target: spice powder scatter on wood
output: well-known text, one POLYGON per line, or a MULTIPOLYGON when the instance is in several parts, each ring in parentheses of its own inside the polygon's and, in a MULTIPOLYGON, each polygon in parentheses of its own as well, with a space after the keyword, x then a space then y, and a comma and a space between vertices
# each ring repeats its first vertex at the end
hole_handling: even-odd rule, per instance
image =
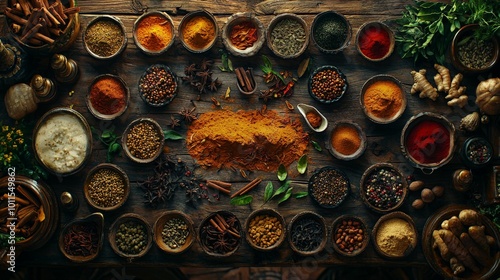
POLYGON ((190 127, 187 134, 187 145, 190 155, 197 160, 201 166, 219 168, 237 168, 247 170, 276 171, 281 163, 287 166, 301 157, 306 151, 309 139, 308 134, 303 131, 300 121, 294 121, 287 117, 280 116, 277 112, 270 110, 263 114, 258 110, 233 112, 224 110, 202 114, 190 127))

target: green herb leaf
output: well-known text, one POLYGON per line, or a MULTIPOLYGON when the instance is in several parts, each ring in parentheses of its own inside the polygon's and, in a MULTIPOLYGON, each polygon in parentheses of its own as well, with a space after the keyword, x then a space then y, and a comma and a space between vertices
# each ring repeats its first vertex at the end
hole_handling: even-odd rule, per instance
POLYGON ((304 174, 306 171, 308 164, 308 158, 306 154, 303 154, 299 159, 297 165, 297 169, 300 174, 304 174))
POLYGON ((287 172, 286 167, 282 164, 280 164, 280 165, 277 172, 277 176, 279 180, 280 181, 284 181, 287 177, 287 172))
POLYGON ((270 200, 273 194, 274 188, 273 184, 270 180, 265 187, 264 198, 264 203, 265 203, 270 200))
POLYGON ((109 150, 110 153, 115 153, 119 151, 121 147, 121 145, 120 144, 115 142, 116 143, 111 144, 108 150, 109 150))
POLYGON ((275 197, 280 195, 281 194, 286 192, 290 187, 290 183, 291 183, 290 181, 286 181, 282 186, 279 186, 281 187, 277 189, 271 198, 272 200, 275 197))
POLYGON ((289 187, 291 188, 288 188, 284 196, 278 201, 278 205, 287 200, 291 197, 293 187, 289 187))
POLYGON ((322 152, 322 148, 319 143, 315 141, 311 141, 311 143, 316 150, 320 152, 322 152))
POLYGON ((298 199, 303 198, 308 196, 308 192, 307 191, 303 191, 301 192, 300 192, 293 194, 294 198, 298 199))
POLYGON ((164 138, 167 140, 178 140, 185 139, 179 133, 173 130, 165 130, 163 131, 164 135, 164 138))
POLYGON ((112 136, 112 132, 108 130, 106 130, 102 132, 101 137, 103 139, 108 139, 112 136))
POLYGON ((227 62, 228 70, 232 72, 234 71, 233 64, 230 58, 229 60, 228 58, 227 62))
POLYGON ((246 195, 242 196, 238 196, 231 199, 230 204, 233 205, 239 206, 248 205, 253 201, 253 196, 249 195, 246 195))
POLYGON ((270 73, 272 70, 272 64, 268 57, 264 55, 262 55, 263 66, 262 64, 261 66, 261 70, 266 74, 270 73))

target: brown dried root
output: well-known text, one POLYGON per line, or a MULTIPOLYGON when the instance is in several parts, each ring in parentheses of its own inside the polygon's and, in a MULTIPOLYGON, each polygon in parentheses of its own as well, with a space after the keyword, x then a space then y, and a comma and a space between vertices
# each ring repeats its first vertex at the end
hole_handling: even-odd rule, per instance
POLYGON ((444 66, 438 64, 434 64, 434 68, 439 72, 434 76, 434 80, 435 82, 437 87, 437 91, 446 93, 450 90, 451 82, 451 78, 449 69, 444 66))
POLYGON ((488 266, 491 260, 490 256, 489 255, 489 250, 488 253, 480 248, 472 239, 469 234, 464 232, 460 235, 460 239, 461 241, 464 246, 478 263, 488 266))
POLYGON ((433 87, 430 83, 425 77, 426 71, 425 69, 421 69, 417 72, 418 71, 411 71, 411 75, 412 75, 414 80, 414 84, 413 84, 410 92, 411 94, 420 93, 419 96, 421 98, 429 98, 434 101, 437 99, 438 95, 436 88, 433 87))
POLYGON ((456 106, 462 108, 467 104, 468 100, 468 96, 466 95, 462 95, 457 98, 453 98, 453 99, 447 102, 447 105, 453 107, 451 106, 456 106))
MULTIPOLYGON (((476 263, 474 259, 462 243, 459 238, 454 235, 451 231, 443 229, 434 231, 433 236, 437 236, 441 237, 442 241, 451 253, 459 260, 468 268, 475 272, 479 272, 479 268, 476 263)), ((436 243, 441 242, 435 238, 436 243)))
POLYGON ((490 246, 488 243, 485 233, 485 227, 483 226, 470 226, 468 230, 468 232, 470 236, 479 247, 489 255, 490 253, 490 246))
POLYGON ((459 127, 460 130, 463 130, 472 132, 476 130, 479 126, 480 121, 480 117, 478 112, 474 112, 468 115, 467 115, 461 119, 459 127))
POLYGON ((460 72, 459 74, 455 75, 452 81, 451 82, 451 86, 448 92, 448 95, 444 98, 447 99, 457 98, 459 97, 465 93, 466 87, 464 86, 460 86, 460 84, 463 78, 463 76, 460 72))
POLYGON ((456 257, 452 257, 449 262, 450 262, 450 267, 452 270, 454 275, 456 276, 464 272, 465 271, 465 267, 464 267, 463 263, 460 262, 456 257))

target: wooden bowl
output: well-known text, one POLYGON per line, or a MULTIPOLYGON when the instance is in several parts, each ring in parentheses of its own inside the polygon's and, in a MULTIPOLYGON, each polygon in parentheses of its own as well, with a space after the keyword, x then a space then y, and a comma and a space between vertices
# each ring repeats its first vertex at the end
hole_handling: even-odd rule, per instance
MULTIPOLYGON (((350 192, 350 182, 348 176, 344 172, 337 168, 332 166, 326 166, 316 171, 310 178, 308 184, 308 192, 312 198, 319 206, 332 209, 338 207, 346 199, 350 192), (330 201, 326 203, 322 203, 315 194, 318 187, 316 180, 319 179, 319 176, 323 176, 325 174, 332 176, 339 176, 339 178, 345 182, 345 189, 340 191, 337 198, 333 201, 330 201), (327 174, 331 172, 334 174, 327 174)), ((332 178, 327 178, 328 183, 323 191, 331 195, 340 188, 344 184, 340 185, 330 180, 332 178)))
POLYGON ((86 99, 86 104, 88 109, 93 116, 99 119, 104 120, 112 120, 122 115, 127 109, 129 104, 130 96, 130 92, 125 81, 118 76, 110 74, 104 74, 96 77, 94 79, 90 85, 88 91, 86 99), (113 79, 120 83, 125 93, 125 104, 120 110, 115 113, 111 114, 105 114, 101 113, 96 109, 94 107, 91 101, 90 95, 93 85, 103 78, 108 78, 113 79))
POLYGON ((137 163, 149 163, 155 160, 162 152, 164 140, 164 136, 163 131, 160 125, 154 120, 150 118, 140 118, 131 122, 126 128, 123 134, 121 141, 122 147, 125 154, 128 158, 137 163), (142 123, 140 122, 144 122, 152 124, 159 136, 160 145, 152 157, 144 159, 139 158, 135 156, 131 153, 127 144, 127 136, 131 129, 137 124, 142 123))
POLYGON ((316 15, 312 23, 311 30, 311 40, 318 49, 322 52, 328 54, 335 54, 342 51, 349 46, 352 35, 352 28, 349 22, 345 17, 345 16, 341 14, 331 10, 329 11, 324 11, 316 15), (327 46, 322 46, 316 41, 315 36, 318 26, 319 22, 329 17, 335 18, 344 23, 346 27, 346 36, 345 40, 341 43, 339 47, 331 49, 326 47, 327 46))
MULTIPOLYGON (((353 257, 359 255, 365 250, 369 243, 370 237, 370 233, 368 229, 364 220, 359 217, 350 215, 343 215, 334 220, 332 225, 331 240, 332 240, 333 248, 336 252, 343 256, 349 257, 353 257), (359 223, 359 227, 362 231, 363 240, 361 241, 361 245, 356 250, 355 246, 352 251, 347 251, 341 249, 340 244, 341 241, 339 240, 342 236, 342 233, 337 233, 338 228, 344 223, 348 226, 348 221, 359 223)), ((347 246, 346 248, 348 250, 350 249, 347 246)))
MULTIPOLYGON (((144 102, 150 106, 155 107, 162 107, 167 105, 171 103, 173 99, 177 96, 179 87, 178 79, 174 72, 166 65, 162 64, 154 64, 147 68, 145 72, 144 72, 139 80, 138 85, 138 91, 141 98, 144 102), (156 68, 160 68, 165 70, 168 74, 172 76, 174 89, 170 96, 162 102, 155 102, 148 99, 145 95, 144 91, 141 86, 147 75, 152 72, 156 68)), ((163 88, 169 85, 163 84, 159 86, 163 88)), ((162 76, 165 77, 167 76, 162 76)))
MULTIPOLYGON (((315 100, 321 103, 326 104, 330 104, 336 102, 342 98, 347 91, 348 87, 347 77, 344 74, 340 69, 334 66, 330 65, 325 65, 319 67, 312 72, 309 77, 308 84, 308 91, 311 97, 315 100), (331 70, 338 73, 341 79, 343 80, 344 84, 342 91, 339 96, 330 99, 326 99, 316 95, 317 94, 313 92, 313 80, 316 75, 325 70, 331 70)), ((329 81, 325 81, 323 82, 327 82, 329 81)))
POLYGON ((272 209, 268 208, 262 208, 264 209, 259 209, 252 212, 248 217, 245 223, 245 229, 246 235, 245 233, 247 243, 254 249, 259 251, 266 252, 271 251, 277 248, 282 244, 286 237, 286 225, 283 216, 276 211, 272 209), (282 231, 277 241, 271 246, 265 247, 260 246, 253 241, 251 237, 251 223, 254 218, 262 215, 266 215, 273 218, 276 218, 282 226, 282 231))
POLYGON ((119 208, 127 201, 130 191, 130 182, 128 177, 126 173, 118 166, 114 164, 106 163, 101 163, 90 170, 87 175, 83 188, 85 198, 88 204, 97 209, 103 211, 110 211, 115 210, 119 208), (94 201, 89 192, 90 183, 94 175, 101 170, 108 170, 115 173, 119 175, 124 185, 124 197, 116 204, 112 206, 106 207, 100 206, 94 201))
POLYGON ((266 40, 268 48, 277 56, 284 59, 291 59, 296 58, 303 54, 307 48, 309 44, 309 30, 307 24, 304 19, 295 14, 289 13, 284 13, 276 16, 272 19, 267 28, 266 40), (278 23, 286 19, 297 21, 304 28, 305 36, 305 40, 302 46, 296 53, 290 54, 283 54, 276 50, 272 33, 274 29, 278 23))
POLYGON ((408 185, 405 178, 400 170, 391 164, 387 163, 378 163, 369 167, 363 174, 360 181, 360 195, 363 201, 368 208, 374 211, 379 213, 384 214, 388 213, 397 209, 403 204, 405 200, 408 195, 408 185), (374 197, 370 198, 368 196, 366 183, 370 180, 372 176, 377 176, 372 179, 377 179, 377 181, 384 178, 376 174, 382 169, 387 170, 391 172, 391 175, 395 175, 397 179, 393 184, 391 189, 385 189, 375 190, 374 197), (393 192, 394 186, 399 186, 399 193, 393 193, 400 199, 395 199, 386 203, 378 205, 373 204, 383 191, 389 191, 393 192))
POLYGON ((388 124, 393 122, 400 118, 406 109, 407 103, 406 95, 402 84, 399 80, 394 77, 389 75, 382 74, 378 75, 372 77, 366 81, 363 85, 360 96, 360 103, 364 113, 369 119, 375 123, 382 124, 388 124), (375 83, 382 81, 386 81, 391 82, 397 85, 401 92, 401 96, 400 96, 402 100, 401 105, 399 109, 395 115, 385 118, 378 117, 372 113, 368 110, 364 101, 366 91, 369 87, 375 83))
POLYGON ((101 60, 110 60, 115 58, 121 54, 125 49, 127 45, 127 35, 125 27, 122 21, 118 17, 109 15, 100 15, 91 20, 87 25, 85 29, 82 33, 82 38, 84 47, 88 54, 94 58, 101 60), (102 56, 94 52, 88 45, 86 39, 86 34, 88 29, 94 24, 101 21, 106 21, 111 22, 119 26, 123 34, 123 40, 121 45, 119 49, 115 53, 108 56, 102 56))
POLYGON ((239 12, 232 15, 228 18, 226 23, 223 28, 222 33, 222 37, 223 43, 227 50, 233 55, 243 57, 249 57, 257 54, 262 47, 264 43, 265 39, 265 29, 263 25, 260 21, 254 14, 246 12, 239 12), (251 46, 244 49, 239 49, 232 43, 230 38, 233 27, 244 22, 250 22, 256 29, 257 37, 257 41, 251 46))
POLYGON ((477 210, 465 205, 450 204, 440 209, 427 219, 422 232, 422 246, 425 258, 434 271, 444 278, 449 279, 459 279, 466 280, 478 279, 482 280, 493 279, 500 273, 500 233, 497 227, 486 217, 477 210), (485 227, 485 234, 492 236, 495 240, 496 246, 492 247, 490 255, 492 262, 490 266, 481 266, 480 271, 476 273, 466 268, 463 274, 457 276, 453 275, 451 268, 449 267, 449 263, 442 259, 438 249, 433 248, 433 239, 432 234, 434 230, 441 228, 441 223, 445 220, 458 215, 463 209, 472 209, 478 211, 481 222, 485 227))
POLYGON ((178 30, 178 34, 181 42, 184 47, 189 51, 193 53, 202 53, 207 51, 211 49, 214 45, 217 39, 219 32, 219 28, 216 20, 212 13, 205 10, 197 10, 199 11, 194 11, 187 14, 183 17, 179 25, 178 30), (214 39, 203 48, 199 49, 193 48, 185 42, 183 34, 184 29, 187 23, 193 18, 199 16, 204 17, 209 19, 213 23, 215 28, 214 35, 214 39))
MULTIPOLYGON (((383 215, 380 217, 373 228, 372 233, 372 239, 373 245, 377 253, 383 257, 389 259, 400 259, 408 257, 412 253, 418 242, 418 231, 416 227, 412 218, 408 215, 403 212, 398 211, 383 215), (412 229, 414 233, 414 237, 412 241, 408 246, 402 255, 396 255, 390 254, 383 250, 379 245, 377 241, 377 235, 379 230, 380 230, 384 223, 392 219, 397 219, 401 219, 405 221, 409 224, 412 229)), ((393 237, 390 241, 394 241, 393 237)))
POLYGON ((81 263, 90 261, 96 258, 99 254, 102 248, 104 236, 104 218, 103 214, 99 213, 94 213, 85 217, 73 220, 64 227, 60 234, 58 244, 60 250, 65 257, 74 262, 81 263), (73 255, 67 252, 65 248, 65 244, 64 240, 69 231, 73 226, 78 225, 86 225, 90 224, 96 228, 97 232, 97 247, 95 252, 86 256, 82 255, 73 255))
POLYGON ((114 252, 121 257, 126 258, 130 261, 134 259, 139 258, 145 255, 150 249, 152 245, 152 231, 150 226, 148 222, 141 216, 137 214, 133 213, 126 213, 117 218, 110 228, 108 238, 109 238, 109 242, 114 252), (136 254, 129 254, 121 251, 118 247, 116 243, 116 235, 120 225, 129 222, 131 222, 139 224, 143 226, 146 232, 147 237, 146 238, 146 244, 144 249, 140 252, 136 254))
POLYGON ((159 11, 151 11, 145 13, 138 17, 134 23, 132 33, 135 45, 141 50, 144 54, 152 56, 157 56, 162 54, 166 52, 173 44, 175 40, 175 31, 173 21, 167 13, 159 11), (141 23, 142 20, 151 16, 156 16, 161 18, 165 20, 165 24, 169 26, 171 31, 172 37, 167 45, 163 48, 159 50, 152 50, 148 49, 140 43, 137 34, 137 29, 141 23))
POLYGON ((353 160, 360 157, 364 153, 366 149, 366 144, 367 142, 365 133, 357 123, 350 121, 340 121, 334 123, 331 130, 328 141, 326 146, 332 155, 336 158, 342 160, 353 160), (344 127, 343 126, 347 127, 351 127, 355 129, 360 139, 360 145, 358 149, 353 153, 348 155, 341 153, 335 149, 332 143, 334 135, 340 127, 344 127))
POLYGON ((167 253, 172 254, 179 254, 184 252, 190 248, 193 243, 195 239, 195 234, 193 222, 187 215, 182 212, 175 210, 164 212, 159 216, 154 225, 153 230, 153 237, 156 244, 160 249, 167 253), (186 224, 188 232, 185 243, 179 246, 175 244, 177 246, 171 246, 163 241, 163 229, 165 224, 172 219, 178 219, 182 221, 186 224))
POLYGON ((394 32, 384 23, 377 21, 370 21, 372 22, 367 22, 361 25, 356 35, 356 48, 358 52, 361 56, 370 61, 375 62, 383 61, 387 58, 393 53, 395 44, 395 39, 394 32), (385 31, 388 35, 390 43, 386 54, 381 57, 376 58, 372 58, 366 55, 361 49, 360 45, 360 41, 366 34, 370 30, 381 30, 385 31))
POLYGON ((310 211, 304 211, 294 216, 288 225, 288 239, 291 249, 296 253, 303 256, 309 256, 317 254, 323 250, 327 242, 327 229, 325 219, 317 213, 310 211), (298 247, 296 243, 295 238, 293 234, 295 230, 299 231, 303 234, 311 234, 310 231, 306 232, 302 225, 296 225, 304 220, 314 221, 318 223, 321 231, 321 240, 319 244, 315 248, 311 248, 311 250, 304 250, 298 247), (301 226, 301 230, 298 229, 299 226, 301 226))
POLYGON ((232 213, 228 211, 218 211, 208 215, 208 216, 204 218, 200 225, 199 230, 199 239, 200 245, 203 250, 208 256, 213 257, 219 258, 224 257, 228 257, 235 253, 241 245, 242 237, 241 238, 242 231, 242 227, 240 222, 238 218, 232 213), (230 251, 224 250, 225 252, 222 252, 223 250, 213 250, 206 241, 208 235, 213 236, 217 236, 217 238, 223 238, 227 242, 235 242, 234 248, 230 251), (232 234, 227 230, 220 231, 211 225, 210 220, 217 220, 217 215, 223 218, 229 226, 232 231, 239 236, 232 234))

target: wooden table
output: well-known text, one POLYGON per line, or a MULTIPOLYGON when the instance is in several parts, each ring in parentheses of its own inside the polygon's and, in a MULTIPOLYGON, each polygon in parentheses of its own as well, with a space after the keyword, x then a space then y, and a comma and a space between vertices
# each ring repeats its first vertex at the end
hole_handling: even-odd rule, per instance
MULTIPOLYGON (((363 205, 359 195, 359 182, 362 174, 371 164, 389 162, 400 168, 405 175, 424 180, 429 186, 442 185, 446 188, 445 195, 421 210, 413 210, 410 203, 420 195, 412 192, 401 209, 413 217, 420 233, 427 218, 439 208, 452 203, 470 203, 470 194, 457 193, 452 187, 452 172, 461 166, 457 149, 451 162, 428 176, 411 166, 401 153, 399 141, 402 128, 410 117, 420 112, 427 111, 444 114, 457 128, 461 117, 476 108, 457 109, 446 106, 443 95, 435 102, 409 95, 412 78, 409 72, 414 68, 412 61, 402 60, 396 52, 388 59, 379 63, 368 62, 356 52, 353 36, 349 47, 337 55, 323 55, 311 44, 304 55, 295 60, 276 59, 265 46, 254 58, 231 58, 235 66, 250 66, 258 70, 262 53, 271 58, 274 66, 280 70, 291 70, 295 73, 300 61, 308 55, 314 59, 314 66, 331 64, 340 68, 346 75, 350 86, 346 95, 334 105, 324 105, 314 101, 307 92, 307 77, 300 78, 289 101, 294 105, 302 102, 316 106, 328 119, 330 123, 341 120, 350 120, 359 124, 367 134, 368 148, 360 159, 347 162, 334 159, 325 149, 321 153, 310 147, 307 153, 310 159, 307 173, 291 178, 296 191, 307 191, 307 180, 316 169, 326 166, 337 166, 347 173, 352 183, 352 193, 340 207, 332 210, 316 207, 310 197, 303 199, 292 199, 278 206, 274 201, 266 205, 275 209, 289 222, 293 216, 305 210, 314 211, 325 217, 329 228, 334 219, 343 214, 353 214, 362 217, 371 229, 380 216, 363 205), (367 79, 376 74, 390 74, 402 81, 407 92, 408 106, 403 116, 397 122, 387 125, 376 125, 365 117, 359 104, 359 96, 362 85, 367 79)), ((40 116, 50 108, 71 105, 86 117, 91 126, 98 127, 114 125, 120 135, 128 123, 139 117, 152 117, 166 129, 171 115, 176 114, 183 107, 191 107, 192 100, 197 107, 196 112, 203 113, 216 110, 209 97, 216 97, 225 109, 236 110, 260 109, 264 102, 255 95, 247 99, 243 98, 236 89, 236 81, 233 73, 222 73, 215 66, 213 75, 225 83, 217 93, 204 95, 197 101, 197 93, 186 85, 180 85, 179 94, 171 104, 161 109, 150 108, 139 98, 137 86, 138 79, 147 67, 155 63, 167 63, 175 73, 182 75, 184 67, 190 62, 200 61, 204 57, 214 58, 216 66, 221 63, 218 51, 223 46, 219 38, 215 47, 206 54, 194 55, 185 50, 178 39, 167 53, 158 57, 147 57, 134 45, 131 31, 134 20, 140 15, 131 8, 131 1, 80 1, 82 30, 89 20, 100 14, 114 14, 122 20, 127 30, 128 44, 124 53, 112 62, 94 60, 84 50, 80 36, 72 47, 64 54, 78 63, 81 75, 75 86, 59 88, 57 98, 48 104, 41 104, 35 115, 40 116), (111 123, 99 121, 89 113, 84 100, 90 83, 95 76, 106 73, 118 74, 127 82, 131 92, 130 106, 125 114, 111 123), (222 98, 227 87, 231 87, 231 103, 222 98), (72 96, 67 95, 70 90, 76 91, 72 96)), ((356 0, 352 1, 322 0, 280 1, 276 0, 243 2, 227 0, 211 1, 157 1, 143 0, 143 4, 151 10, 162 10, 170 13, 176 28, 183 15, 190 11, 204 9, 214 13, 221 28, 228 16, 236 12, 253 11, 266 27, 275 14, 290 12, 299 14, 310 25, 315 15, 326 10, 335 10, 345 15, 352 25, 354 35, 364 22, 376 20, 385 21, 399 17, 410 0, 356 0)), ((335 265, 370 266, 425 266, 426 262, 420 244, 408 259, 397 261, 386 260, 377 255, 371 243, 364 253, 354 258, 342 258, 334 252, 330 240, 322 253, 306 258, 293 254, 287 242, 273 253, 254 252, 245 241, 234 255, 228 258, 213 258, 206 256, 197 241, 188 252, 179 256, 167 255, 154 245, 145 257, 134 260, 135 264, 170 266, 302 266, 307 267, 335 265)), ((197 229, 203 218, 213 211, 226 210, 234 212, 243 224, 250 212, 261 207, 265 182, 270 180, 279 185, 275 173, 247 171, 249 178, 260 177, 265 181, 250 193, 255 197, 252 206, 231 206, 227 195, 212 203, 201 201, 194 207, 185 204, 182 190, 162 209, 148 209, 143 202, 143 194, 137 184, 151 174, 152 164, 138 165, 122 157, 115 157, 113 162, 126 170, 132 183, 132 190, 127 202, 117 211, 104 213, 107 229, 120 214, 131 212, 141 214, 152 224, 163 210, 179 209, 191 216, 197 229)), ((59 196, 65 190, 76 195, 80 203, 77 212, 72 214, 61 210, 61 226, 75 218, 95 212, 83 199, 82 186, 87 172, 96 165, 106 161, 106 151, 101 143, 94 141, 92 159, 80 173, 59 180, 52 175, 47 182, 59 196)), ((17 265, 73 265, 59 251, 57 244, 60 229, 43 248, 33 252, 24 252, 17 265)), ((219 179, 233 182, 235 188, 239 188, 249 181, 236 172, 229 170, 214 171, 197 168, 196 174, 205 178, 219 179)), ((102 253, 89 264, 100 266, 120 265, 127 262, 112 251, 106 235, 102 253)), ((166 141, 170 154, 179 157, 193 165, 194 161, 187 152, 185 141, 166 141)), ((300 118, 297 110, 288 113, 282 98, 267 102, 268 108, 300 118)), ((50 77, 47 60, 43 58, 36 62, 37 71, 50 77)), ((310 130, 311 139, 324 145, 329 132, 316 134, 310 130)), ((472 96, 477 81, 476 77, 465 77, 472 96)), ((259 89, 266 89, 259 69, 257 80, 259 89)), ((463 143, 465 135, 458 131, 458 147, 463 143)), ((0 15, 0 29, 5 33, 4 15, 0 15)), ((0 110, 1 119, 7 118, 3 103, 0 110)), ((178 131, 185 136, 187 128, 184 124, 178 131)), ((479 186, 484 183, 479 177, 479 186)), ((304 120, 300 119, 307 131, 304 120)))

